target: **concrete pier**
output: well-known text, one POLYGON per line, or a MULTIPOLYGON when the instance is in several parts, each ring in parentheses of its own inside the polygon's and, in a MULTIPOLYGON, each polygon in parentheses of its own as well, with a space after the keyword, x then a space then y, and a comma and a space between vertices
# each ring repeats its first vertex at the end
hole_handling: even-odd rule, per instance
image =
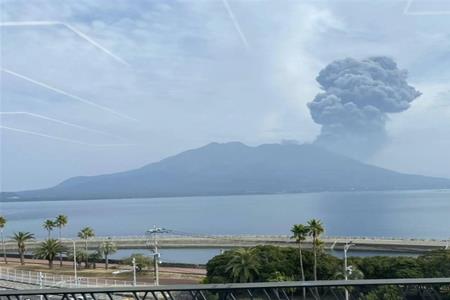
MULTIPOLYGON (((162 235, 158 237, 158 247, 167 249, 184 248, 196 248, 200 249, 211 248, 227 248, 250 247, 258 245, 271 245, 287 247, 296 247, 296 243, 289 236, 283 235, 235 235, 195 236, 188 236, 162 235)), ((356 245, 352 247, 352 251, 375 251, 392 252, 423 253, 432 250, 449 248, 449 242, 446 240, 393 238, 350 237, 324 237, 320 239, 324 242, 325 249, 334 250, 342 250, 345 243, 351 241, 356 245)), ((88 248, 92 250, 98 248, 101 243, 108 240, 116 244, 118 249, 147 249, 153 246, 153 239, 146 236, 123 236, 119 237, 96 237, 88 240, 88 248)), ((34 250, 43 240, 27 241, 27 250, 34 250)), ((17 245, 12 241, 6 241, 6 247, 8 251, 17 251, 17 245)), ((69 250, 74 246, 72 240, 63 238, 62 242, 69 250)), ((85 247, 85 240, 75 239, 77 248, 85 247)), ((306 249, 311 248, 312 244, 312 240, 308 239, 302 243, 306 249)))

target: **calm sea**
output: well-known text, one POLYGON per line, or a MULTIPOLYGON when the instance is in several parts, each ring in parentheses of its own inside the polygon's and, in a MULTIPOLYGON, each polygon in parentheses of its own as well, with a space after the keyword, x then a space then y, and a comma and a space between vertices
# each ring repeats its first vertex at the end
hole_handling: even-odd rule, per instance
MULTIPOLYGON (((305 222, 311 218, 320 218, 326 226, 326 235, 337 236, 405 237, 447 239, 450 235, 450 190, 429 190, 423 191, 355 192, 343 192, 261 195, 132 199, 20 202, 6 202, 0 203, 1 214, 6 216, 8 223, 5 231, 7 236, 15 231, 29 231, 40 237, 47 236, 42 227, 43 220, 61 214, 68 215, 69 223, 63 232, 63 236, 74 236, 83 226, 91 226, 97 234, 103 236, 126 235, 143 235, 145 230, 156 225, 177 231, 201 235, 216 234, 288 234, 292 224, 305 222)), ((166 250, 167 256, 171 256, 173 261, 183 256, 191 258, 188 262, 204 262, 206 256, 210 257, 218 253, 218 249, 209 249, 200 254, 194 250, 166 250), (198 255, 202 257, 193 259, 198 255)))

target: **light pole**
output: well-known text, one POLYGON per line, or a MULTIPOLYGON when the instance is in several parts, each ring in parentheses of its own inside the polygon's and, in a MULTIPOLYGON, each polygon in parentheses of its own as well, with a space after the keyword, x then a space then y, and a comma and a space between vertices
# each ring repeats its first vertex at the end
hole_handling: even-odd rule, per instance
MULTIPOLYGON (((38 273, 39 279, 39 289, 43 289, 44 281, 43 283, 44 277, 44 276, 42 272, 40 272, 38 273)), ((43 300, 43 295, 40 295, 40 300, 43 300)))
POLYGON ((73 248, 73 257, 74 273, 75 285, 77 288, 78 284, 77 269, 77 257, 76 248, 76 244, 75 240, 72 240, 73 248))
POLYGON ((136 261, 134 256, 132 260, 133 274, 133 286, 136 286, 136 261))
POLYGON ((153 258, 154 262, 155 278, 155 285, 158 286, 159 284, 159 264, 160 254, 158 251, 158 247, 157 234, 160 233, 166 233, 170 232, 170 230, 163 228, 156 227, 156 225, 155 224, 153 228, 146 231, 146 234, 152 236, 153 234, 153 258))
POLYGON ((7 264, 8 263, 6 253, 6 248, 4 238, 3 231, 3 227, 1 227, 0 230, 2 246, 3 256, 5 264, 7 264))
MULTIPOLYGON (((344 245, 344 277, 346 281, 348 280, 348 276, 349 270, 351 273, 351 267, 348 267, 347 258, 347 253, 350 247, 354 245, 351 240, 344 245)), ((346 286, 345 288, 345 300, 349 300, 349 294, 346 286)))

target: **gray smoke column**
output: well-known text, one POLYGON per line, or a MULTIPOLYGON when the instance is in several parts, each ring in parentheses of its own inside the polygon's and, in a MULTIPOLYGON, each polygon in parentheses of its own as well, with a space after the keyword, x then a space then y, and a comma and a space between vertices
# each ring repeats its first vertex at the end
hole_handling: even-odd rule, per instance
POLYGON ((350 58, 334 61, 321 70, 316 79, 320 85, 323 91, 316 96, 313 101, 308 104, 313 120, 322 126, 321 131, 315 142, 329 149, 355 158, 362 159, 368 158, 384 144, 387 138, 385 127, 389 114, 402 112, 408 109, 410 105, 421 93, 407 83, 407 72, 398 68, 396 63, 390 58, 381 56, 360 60, 350 58))

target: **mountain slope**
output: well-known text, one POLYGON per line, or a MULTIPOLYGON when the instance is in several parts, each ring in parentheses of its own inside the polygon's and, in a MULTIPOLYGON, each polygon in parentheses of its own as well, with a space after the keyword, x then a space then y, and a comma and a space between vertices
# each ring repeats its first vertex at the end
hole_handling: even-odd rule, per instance
POLYGON ((314 191, 371 190, 450 188, 450 180, 446 179, 404 174, 377 167, 371 166, 325 150, 314 145, 274 144, 261 145, 257 147, 250 147, 240 143, 234 142, 222 144, 213 143, 197 149, 186 151, 176 155, 131 171, 97 176, 71 178, 52 188, 39 190, 3 194, 2 199, 77 199, 176 196, 245 194, 268 193, 284 193, 314 191))

